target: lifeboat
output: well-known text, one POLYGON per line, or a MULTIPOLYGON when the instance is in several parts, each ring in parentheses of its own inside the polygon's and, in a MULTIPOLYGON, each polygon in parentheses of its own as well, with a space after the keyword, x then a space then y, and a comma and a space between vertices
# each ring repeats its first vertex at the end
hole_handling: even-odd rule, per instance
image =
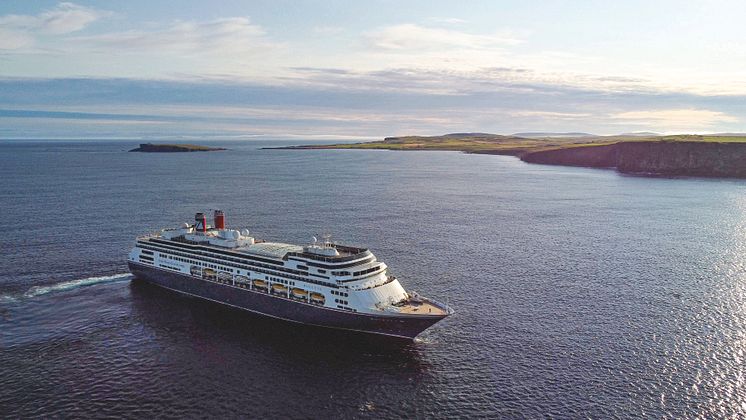
POLYGON ((262 289, 267 289, 267 284, 264 280, 256 279, 252 281, 254 282, 253 283, 254 287, 262 289))
POLYGON ((217 274, 215 270, 209 268, 205 268, 203 271, 203 277, 212 279, 216 278, 216 274, 217 274))
POLYGON ((291 296, 295 298, 302 299, 307 299, 308 295, 308 291, 298 288, 292 288, 291 291, 291 296))
POLYGON ((325 300, 325 299, 324 295, 319 293, 314 292, 310 294, 310 298, 311 302, 320 304, 324 304, 325 300))
POLYGON ((190 269, 190 273, 194 276, 201 276, 202 269, 198 266, 191 266, 190 269))
POLYGON ((276 283, 272 285, 272 291, 275 293, 282 294, 286 294, 287 290, 287 288, 285 285, 278 283, 276 283))
POLYGON ((227 272, 219 272, 217 278, 222 282, 228 283, 232 282, 232 274, 227 272))

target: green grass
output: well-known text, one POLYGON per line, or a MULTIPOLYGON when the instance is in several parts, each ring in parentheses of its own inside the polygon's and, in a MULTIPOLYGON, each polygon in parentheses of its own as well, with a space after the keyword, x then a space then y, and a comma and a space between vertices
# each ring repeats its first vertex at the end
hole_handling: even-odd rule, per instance
POLYGON ((486 134, 467 135, 421 136, 413 136, 393 137, 380 141, 350 144, 334 144, 326 145, 302 146, 298 148, 323 149, 356 149, 379 150, 430 150, 459 151, 473 153, 520 154, 525 152, 552 149, 597 146, 613 144, 624 141, 645 142, 655 141, 670 142, 710 142, 733 143, 746 143, 746 136, 679 135, 657 136, 621 136, 526 138, 486 134))

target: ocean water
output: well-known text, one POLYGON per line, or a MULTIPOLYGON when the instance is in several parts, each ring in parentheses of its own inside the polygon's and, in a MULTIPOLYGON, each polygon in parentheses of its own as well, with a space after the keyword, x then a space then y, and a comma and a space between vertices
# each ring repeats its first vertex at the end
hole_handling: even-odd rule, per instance
POLYGON ((0 206, 2 221, 0 272, 0 417, 156 417, 405 418, 419 417, 702 418, 746 417, 746 180, 678 179, 623 176, 612 171, 524 164, 515 158, 454 153, 333 150, 260 150, 258 142, 226 142, 231 151, 215 153, 157 154, 126 153, 137 142, 0 142, 0 206), (125 259, 136 235, 190 220, 197 210, 225 209, 228 225, 249 228, 254 235, 270 240, 304 242, 327 231, 339 242, 370 247, 410 289, 448 302, 457 313, 408 343, 286 324, 182 296, 134 280, 127 274, 125 259))

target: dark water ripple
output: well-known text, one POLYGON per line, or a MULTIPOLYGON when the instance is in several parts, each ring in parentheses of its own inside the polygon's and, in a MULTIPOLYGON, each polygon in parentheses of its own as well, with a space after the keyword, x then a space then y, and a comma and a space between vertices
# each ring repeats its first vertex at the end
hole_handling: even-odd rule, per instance
POLYGON ((746 342, 746 183, 740 181, 627 177, 608 171, 528 165, 511 158, 450 153, 403 153, 364 151, 259 151, 256 144, 228 144, 228 153, 154 155, 125 153, 130 143, 0 143, 0 197, 7 227, 0 241, 0 414, 5 417, 219 417, 348 418, 452 417, 746 418, 745 354, 746 342), (447 300, 458 312, 410 344, 288 325, 175 295, 129 278, 123 261, 134 235, 188 219, 195 210, 225 208, 229 221, 250 227, 258 236, 297 242, 329 230, 341 241, 370 246, 411 289, 447 300))

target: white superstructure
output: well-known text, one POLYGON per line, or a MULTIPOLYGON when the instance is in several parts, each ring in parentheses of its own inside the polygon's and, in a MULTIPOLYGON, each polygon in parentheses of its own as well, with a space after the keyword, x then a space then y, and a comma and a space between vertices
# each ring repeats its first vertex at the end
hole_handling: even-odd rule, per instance
POLYGON ((258 240, 247 230, 225 229, 223 213, 218 211, 215 217, 215 226, 208 226, 204 215, 198 212, 194 225, 185 224, 178 228, 165 230, 138 238, 128 257, 131 262, 231 287, 261 292, 271 296, 313 306, 356 313, 381 315, 414 314, 448 315, 451 311, 444 306, 407 292, 395 277, 388 275, 386 264, 380 261, 367 249, 337 245, 327 239, 304 246, 258 240))

